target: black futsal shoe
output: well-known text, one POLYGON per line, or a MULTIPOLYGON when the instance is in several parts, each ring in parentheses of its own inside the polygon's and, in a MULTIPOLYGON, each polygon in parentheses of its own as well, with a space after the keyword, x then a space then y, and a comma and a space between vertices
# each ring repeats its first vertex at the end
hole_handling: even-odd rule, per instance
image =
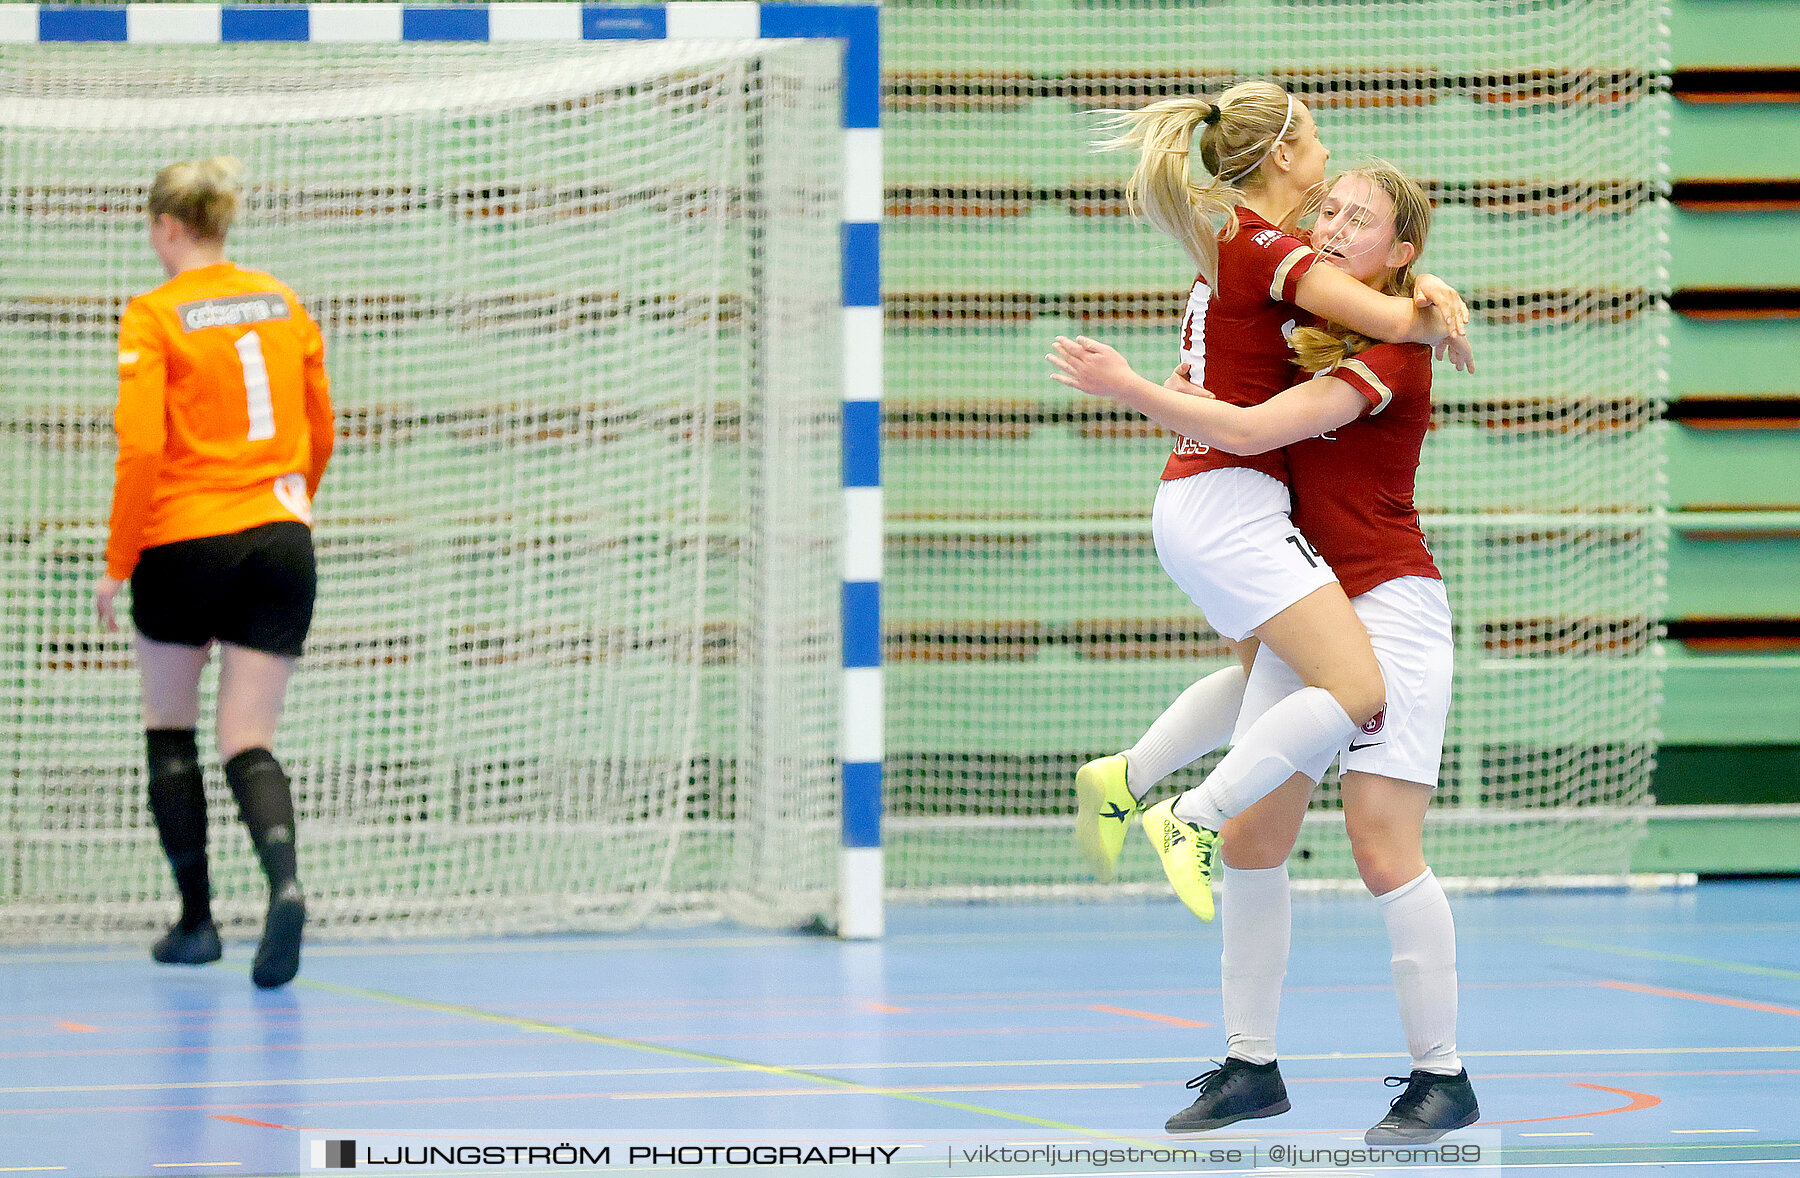
POLYGON ((1270 1117, 1288 1111, 1290 1104, 1276 1062, 1256 1064, 1228 1056, 1221 1067, 1189 1080, 1186 1087, 1199 1089, 1199 1095, 1190 1106, 1166 1120, 1165 1130, 1170 1133, 1196 1133, 1212 1130, 1246 1119, 1270 1117))
POLYGON ((210 919, 189 927, 179 923, 173 926, 151 947, 151 955, 155 961, 165 964, 202 965, 218 961, 222 955, 222 945, 215 925, 210 919))
POLYGON ((1481 1114, 1465 1068, 1453 1076, 1415 1070, 1407 1077, 1388 1077, 1385 1082, 1391 1087, 1405 1082, 1407 1088, 1391 1102, 1389 1114, 1364 1134, 1367 1145, 1418 1145, 1436 1142, 1447 1133, 1474 1124, 1481 1114))
POLYGON ((289 880, 271 900, 262 937, 253 962, 252 979, 257 987, 267 989, 285 985, 298 973, 302 934, 305 918, 305 906, 302 892, 297 882, 289 880))

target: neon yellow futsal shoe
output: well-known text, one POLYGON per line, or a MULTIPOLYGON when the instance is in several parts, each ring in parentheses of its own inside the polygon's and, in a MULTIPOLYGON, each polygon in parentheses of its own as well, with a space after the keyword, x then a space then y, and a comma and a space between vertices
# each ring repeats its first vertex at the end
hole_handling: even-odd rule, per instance
POLYGON ((1202 922, 1211 922, 1214 917, 1214 902, 1211 886, 1214 860, 1219 837, 1217 832, 1185 822, 1173 814, 1174 799, 1169 799, 1150 808, 1143 816, 1144 828, 1177 895, 1202 922))
POLYGON ((1075 778, 1078 801, 1076 836, 1079 851, 1098 880, 1108 882, 1115 878, 1117 864, 1130 824, 1142 807, 1130 792, 1127 781, 1127 759, 1119 754, 1088 762, 1079 769, 1075 778))

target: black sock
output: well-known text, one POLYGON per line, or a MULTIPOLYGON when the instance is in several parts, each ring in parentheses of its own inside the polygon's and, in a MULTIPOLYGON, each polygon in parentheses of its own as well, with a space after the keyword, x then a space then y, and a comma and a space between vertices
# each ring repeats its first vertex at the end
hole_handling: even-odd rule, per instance
POLYGON ((272 753, 266 748, 251 748, 238 753, 225 764, 225 773, 269 882, 271 897, 296 878, 297 871, 295 844, 295 818, 289 779, 272 753))
POLYGON ((207 830, 203 779, 198 757, 195 729, 146 729, 149 804, 182 901, 181 927, 191 929, 210 920, 210 883, 206 848, 207 830))

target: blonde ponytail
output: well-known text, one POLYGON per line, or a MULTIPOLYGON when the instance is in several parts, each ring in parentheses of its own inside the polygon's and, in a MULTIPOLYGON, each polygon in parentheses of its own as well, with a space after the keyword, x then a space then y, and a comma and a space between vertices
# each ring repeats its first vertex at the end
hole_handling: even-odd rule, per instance
POLYGON ((1113 136, 1095 146, 1102 150, 1136 149, 1140 157, 1125 190, 1132 210, 1183 246, 1209 286, 1217 287, 1218 242, 1235 234, 1244 185, 1259 186, 1261 167, 1278 141, 1294 134, 1294 102, 1284 89, 1269 81, 1250 81, 1231 86, 1214 101, 1201 97, 1165 99, 1134 111, 1112 112, 1103 125, 1113 136), (1212 179, 1202 185, 1193 180, 1189 159, 1196 154, 1212 179))
POLYGON ((223 242, 242 202, 241 161, 229 155, 202 160, 185 160, 163 167, 155 177, 146 207, 146 214, 153 219, 165 214, 174 217, 197 239, 209 242, 223 242))

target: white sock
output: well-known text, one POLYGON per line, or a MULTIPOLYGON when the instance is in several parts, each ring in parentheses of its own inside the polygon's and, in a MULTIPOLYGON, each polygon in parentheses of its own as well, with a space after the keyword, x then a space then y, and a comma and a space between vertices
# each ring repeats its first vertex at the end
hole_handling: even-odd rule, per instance
POLYGON ((1386 924, 1393 952, 1392 968, 1401 1019, 1414 1069, 1451 1076, 1463 1070, 1455 1045, 1458 998, 1454 923, 1445 893, 1429 867, 1421 876, 1375 899, 1386 924))
POLYGON ((1291 939, 1291 892, 1287 867, 1239 870, 1224 864, 1220 905, 1223 941, 1221 978, 1228 1055, 1254 1064, 1268 1063, 1276 1058, 1275 1034, 1291 939))
POLYGON ((1358 728, 1328 690, 1308 686, 1285 697, 1260 716, 1202 783, 1179 797, 1172 808, 1176 817, 1216 832, 1225 819, 1239 814, 1298 773, 1321 773, 1330 762, 1319 758, 1336 753, 1358 728))
POLYGON ((1238 717, 1248 677, 1241 665, 1234 665, 1218 671, 1190 685, 1152 724, 1136 744, 1126 751, 1128 786, 1133 796, 1141 799, 1161 780, 1228 742, 1238 717))

